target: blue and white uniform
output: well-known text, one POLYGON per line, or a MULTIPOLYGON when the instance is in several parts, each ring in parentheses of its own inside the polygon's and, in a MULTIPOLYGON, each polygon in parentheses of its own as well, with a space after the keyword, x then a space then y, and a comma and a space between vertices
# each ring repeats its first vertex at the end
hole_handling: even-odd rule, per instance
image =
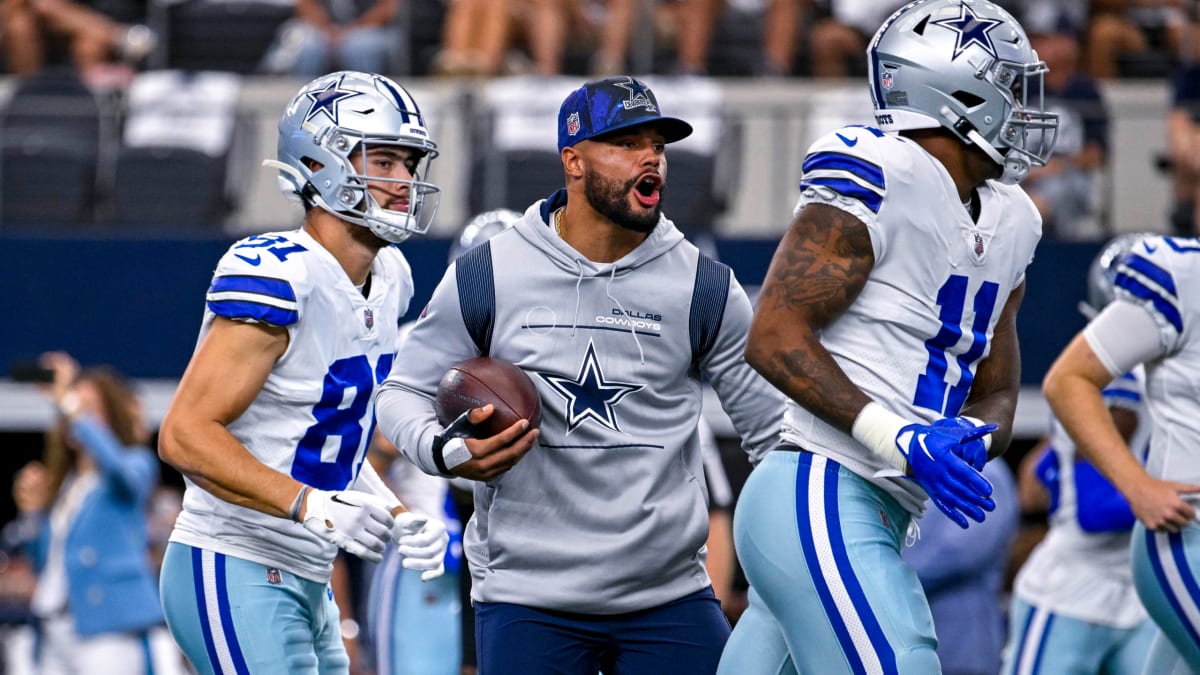
MULTIPOLYGON (((1058 421, 1053 421, 1046 457, 1039 464, 1037 474, 1051 494, 1050 528, 1045 537, 1032 552, 1015 579, 1008 640, 1002 672, 1006 675, 1034 675, 1038 673, 1110 673, 1114 675, 1140 675, 1156 631, 1134 589, 1130 556, 1130 537, 1135 518, 1126 499, 1089 462, 1077 456, 1075 445, 1058 421)), ((1139 416, 1139 425, 1129 444, 1132 449, 1145 449, 1151 424, 1144 408, 1142 368, 1137 368, 1114 380, 1103 392, 1106 407, 1126 409, 1139 416)))
MULTIPOLYGON (((512 469, 495 480, 474 485, 475 512, 463 536, 473 578, 472 597, 478 603, 501 603, 586 617, 627 618, 709 590, 704 548, 709 518, 698 427, 702 401, 701 375, 706 375, 748 450, 755 459, 766 454, 777 436, 783 396, 745 363, 743 353, 751 315, 750 301, 728 268, 703 255, 664 217, 641 245, 614 263, 593 263, 559 238, 548 224, 554 210, 566 204, 565 190, 532 205, 516 225, 460 256, 440 283, 379 397, 380 430, 428 473, 438 473, 430 448, 441 429, 435 419, 432 399, 442 374, 455 362, 485 354, 517 364, 529 374, 541 396, 543 414, 539 442, 512 469)), ((481 671, 489 668, 486 631, 477 605, 481 671)), ((714 617, 723 622, 713 600, 714 617)))
MULTIPOLYGON (((988 357, 993 331, 1010 295, 1022 283, 1041 233, 1041 220, 1032 202, 1020 188, 991 181, 977 189, 980 206, 978 222, 972 220, 944 166, 916 142, 872 128, 851 125, 816 140, 804 160, 797 213, 810 203, 838 207, 866 225, 876 261, 861 293, 846 311, 821 331, 821 342, 844 372, 872 400, 908 420, 925 423, 958 414, 970 392, 977 365, 988 357)), ((794 402, 789 402, 782 435, 784 444, 804 452, 773 452, 751 475, 741 493, 735 517, 735 545, 752 589, 749 606, 722 659, 722 673, 813 672, 936 672, 935 637, 929 609, 916 575, 899 553, 911 519, 923 515, 927 495, 917 483, 901 477, 872 451, 794 402)))
MULTIPOLYGON (((373 429, 375 387, 391 372, 399 320, 411 300, 413 286, 409 266, 395 246, 381 250, 372 265, 369 298, 356 288, 332 254, 303 230, 251 236, 234 244, 220 260, 209 289, 200 342, 217 316, 287 328, 289 343, 246 412, 226 427, 258 461, 315 488, 334 491, 349 488, 358 476, 373 429)), ((328 583, 338 548, 289 519, 276 517, 217 498, 189 479, 162 572, 161 590, 169 626, 191 661, 203 672, 236 673, 286 666, 296 673, 321 659, 322 669, 331 665, 322 650, 341 651, 337 609, 328 583), (278 631, 300 630, 308 636, 305 640, 285 641, 257 639, 264 624, 278 631)))
MULTIPOLYGON (((1083 330, 1084 338, 1110 373, 1121 373, 1137 362, 1146 365, 1146 404, 1153 424, 1145 469, 1151 476, 1163 480, 1200 484, 1200 349, 1197 330, 1200 320, 1200 240, 1153 236, 1144 240, 1121 259, 1114 282, 1116 300, 1083 330), (1136 332, 1133 321, 1152 325, 1151 338, 1138 353, 1120 347, 1126 332, 1136 332), (1111 326, 1105 316, 1130 311, 1131 305, 1142 310, 1111 326)), ((1147 531, 1140 521, 1134 527, 1132 549, 1134 583, 1142 603, 1168 640, 1157 640, 1151 652, 1149 672, 1174 672, 1168 669, 1190 667, 1192 673, 1200 670, 1200 530, 1194 522, 1179 532, 1147 531)))

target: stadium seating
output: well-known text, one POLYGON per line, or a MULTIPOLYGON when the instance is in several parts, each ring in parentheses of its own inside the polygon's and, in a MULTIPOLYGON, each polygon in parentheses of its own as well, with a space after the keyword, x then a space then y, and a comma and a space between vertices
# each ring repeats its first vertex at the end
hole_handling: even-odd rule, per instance
POLYGON ((48 69, 19 81, 11 98, 0 114, 0 226, 7 229, 24 226, 77 228, 95 223, 102 151, 107 148, 112 116, 102 120, 101 100, 88 90, 72 70, 48 69))
POLYGON ((232 205, 232 196, 227 188, 230 151, 233 139, 238 130, 236 110, 241 78, 231 73, 186 73, 179 71, 152 71, 140 75, 131 86, 123 142, 116 161, 115 202, 116 220, 124 225, 170 229, 207 228, 218 232, 232 205))

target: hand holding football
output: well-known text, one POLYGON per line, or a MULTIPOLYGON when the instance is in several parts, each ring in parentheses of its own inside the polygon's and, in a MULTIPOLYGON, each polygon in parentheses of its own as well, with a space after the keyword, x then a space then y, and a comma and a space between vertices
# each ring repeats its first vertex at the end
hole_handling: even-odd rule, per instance
POLYGON ((527 419, 531 428, 538 428, 541 420, 540 398, 534 383, 524 371, 512 363, 489 357, 476 357, 453 365, 442 378, 436 394, 435 407, 439 423, 446 426, 468 410, 490 404, 494 406, 494 413, 478 426, 475 436, 481 438, 490 437, 506 429, 521 419, 527 419))

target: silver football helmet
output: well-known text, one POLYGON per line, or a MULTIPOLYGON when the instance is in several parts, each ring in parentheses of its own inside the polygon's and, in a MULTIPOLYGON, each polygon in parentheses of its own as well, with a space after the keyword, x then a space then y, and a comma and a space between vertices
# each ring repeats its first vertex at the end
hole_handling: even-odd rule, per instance
POLYGON ((295 197, 366 228, 392 244, 428 231, 440 201, 440 188, 424 180, 438 151, 413 96, 401 86, 384 76, 345 70, 322 76, 305 85, 290 102, 279 122, 278 158, 263 163, 279 170, 280 189, 289 197, 295 197), (398 146, 415 152, 419 160, 410 180, 368 176, 366 164, 367 149, 380 146, 398 146), (367 180, 408 184, 408 204, 405 210, 390 210, 380 205, 367 189, 367 180), (358 150, 362 151, 356 158, 358 166, 349 157, 358 150))
POLYGON ((867 49, 870 84, 877 126, 886 131, 945 127, 965 142, 976 145, 1004 168, 1000 181, 1011 185, 1020 182, 1033 166, 1043 166, 1049 160, 1057 135, 1058 117, 1045 109, 1043 77, 1048 68, 1031 47, 1025 31, 1008 12, 988 0, 917 0, 896 11, 878 30, 867 49))
POLYGON ((448 259, 451 263, 468 250, 488 240, 497 234, 514 226, 523 215, 519 212, 504 208, 500 208, 480 213, 472 218, 464 227, 460 235, 452 241, 448 259))
POLYGON ((1090 264, 1087 276, 1087 301, 1079 303, 1078 309, 1086 318, 1091 319, 1107 306, 1115 297, 1114 287, 1117 264, 1123 255, 1131 250, 1144 239, 1157 235, 1148 232, 1121 234, 1107 242, 1090 264))

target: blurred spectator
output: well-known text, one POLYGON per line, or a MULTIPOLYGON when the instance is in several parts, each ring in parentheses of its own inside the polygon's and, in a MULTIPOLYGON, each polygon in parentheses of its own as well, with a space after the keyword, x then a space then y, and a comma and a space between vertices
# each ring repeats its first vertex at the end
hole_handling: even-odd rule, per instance
POLYGON ((1166 166, 1171 177, 1173 201, 1170 217, 1171 230, 1175 234, 1194 237, 1197 233, 1197 212, 1200 207, 1200 131, 1200 61, 1194 60, 1176 70, 1172 84, 1172 103, 1167 115, 1167 147, 1166 166))
POLYGON ((389 72, 396 61, 395 52, 403 47, 394 24, 401 0, 295 0, 295 17, 282 25, 264 60, 264 70, 271 73, 292 75, 309 78, 333 71, 346 70, 369 72, 389 72))
POLYGON ((816 77, 842 78, 865 73, 865 51, 868 39, 893 12, 905 3, 901 0, 826 0, 827 5, 821 13, 825 16, 816 20, 810 31, 809 59, 811 74, 816 77))
POLYGON ((996 509, 982 522, 963 530, 936 510, 919 521, 919 540, 902 553, 915 569, 927 596, 938 637, 937 652, 944 675, 990 675, 998 672, 1004 640, 1004 612, 1001 596, 1002 585, 1009 552, 1016 530, 1019 516, 1013 475, 1003 459, 995 459, 986 464, 982 473, 992 484, 996 509))
POLYGON ((1085 40, 1086 47, 1085 70, 1092 76, 1099 79, 1111 79, 1124 74, 1140 74, 1147 67, 1153 67, 1155 72, 1178 55, 1183 42, 1186 20, 1183 10, 1184 0, 1090 0, 1090 17, 1085 40), (1138 61, 1146 62, 1139 67, 1138 61))
POLYGON ((0 41, 8 71, 19 76, 37 72, 53 61, 63 49, 84 78, 90 78, 94 72, 108 64, 122 62, 132 65, 139 63, 155 49, 158 40, 156 34, 144 24, 123 24, 82 1, 68 0, 0 0, 0 41))
POLYGON ((443 26, 443 45, 433 64, 433 74, 455 76, 489 76, 531 72, 544 76, 560 74, 569 31, 578 0, 451 0, 443 26))
POLYGON ((30 604, 40 635, 36 658, 42 674, 91 675, 179 672, 183 663, 165 635, 155 579, 148 560, 146 505, 155 487, 159 471, 156 457, 146 446, 149 437, 138 402, 121 376, 109 369, 100 368, 79 372, 77 363, 66 353, 53 352, 43 355, 40 363, 54 374, 45 391, 60 412, 59 423, 47 433, 45 460, 30 462, 19 470, 14 481, 13 495, 39 578, 30 604))
POLYGON ((706 72, 710 46, 722 12, 729 6, 748 12, 765 12, 762 39, 763 56, 757 74, 772 76, 784 76, 792 73, 801 21, 808 12, 811 0, 680 0, 672 3, 677 10, 674 15, 678 23, 678 38, 676 71, 682 74, 702 74, 706 72))
POLYGON ((1050 69, 1044 80, 1046 108, 1059 115, 1058 136, 1054 153, 1046 166, 1032 169, 1023 185, 1043 216, 1045 236, 1065 240, 1082 240, 1102 238, 1106 235, 1100 219, 1102 192, 1101 187, 1108 156, 1108 112, 1095 80, 1080 69, 1080 50, 1077 38, 1066 32, 1030 33, 1031 44, 1050 69))

